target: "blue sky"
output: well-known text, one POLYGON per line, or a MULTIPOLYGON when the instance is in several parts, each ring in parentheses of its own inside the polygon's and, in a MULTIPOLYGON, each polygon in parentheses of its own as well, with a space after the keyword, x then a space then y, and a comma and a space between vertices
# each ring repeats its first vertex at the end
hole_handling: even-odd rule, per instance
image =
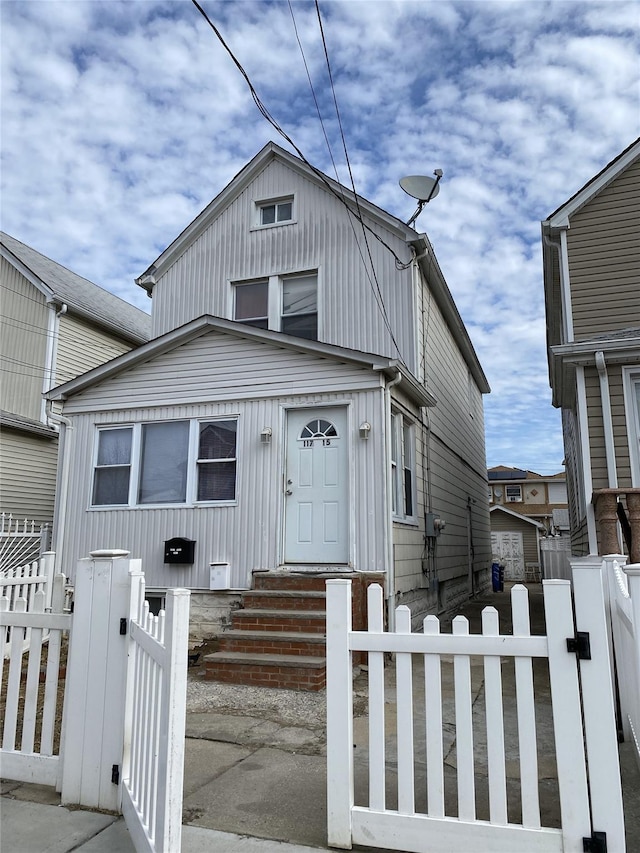
MULTIPOLYGON (((406 221, 416 206, 397 184, 402 175, 444 171, 440 194, 425 209, 414 227, 428 234, 493 390, 485 400, 488 465, 506 464, 550 474, 562 469, 563 451, 558 413, 551 407, 546 361, 540 223, 640 134, 639 52, 640 5, 635 2, 536 2, 525 0, 502 2, 385 2, 321 0, 320 8, 349 155, 358 192, 406 221)), ((149 299, 133 281, 270 138, 288 147, 259 114, 238 71, 190 0, 90 0, 0 1, 2 65, 2 229, 140 307, 150 311, 149 299)), ((333 168, 315 108, 292 19, 293 14, 341 180, 348 180, 314 4, 306 2, 201 2, 245 68, 264 103, 312 163, 333 176, 333 168)))

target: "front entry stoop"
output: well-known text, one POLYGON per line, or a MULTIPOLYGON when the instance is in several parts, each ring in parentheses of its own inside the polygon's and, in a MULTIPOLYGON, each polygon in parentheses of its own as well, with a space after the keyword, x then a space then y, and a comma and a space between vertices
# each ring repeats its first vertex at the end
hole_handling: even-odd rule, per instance
POLYGON ((322 690, 326 684, 326 642, 325 581, 329 578, 348 578, 352 580, 354 629, 364 628, 366 624, 366 588, 371 582, 383 583, 383 574, 343 572, 299 573, 279 570, 253 572, 254 589, 243 591, 240 608, 232 612, 231 627, 220 636, 219 651, 204 657, 205 677, 210 680, 230 683, 313 691, 322 690))

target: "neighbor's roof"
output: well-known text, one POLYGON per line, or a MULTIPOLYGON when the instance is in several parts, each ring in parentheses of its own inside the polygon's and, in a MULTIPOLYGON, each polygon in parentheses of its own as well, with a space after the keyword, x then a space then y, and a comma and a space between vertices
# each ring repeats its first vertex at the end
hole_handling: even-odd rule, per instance
POLYGON ((4 232, 0 232, 0 250, 3 257, 16 268, 36 287, 50 299, 66 304, 70 313, 83 317, 98 326, 135 344, 142 344, 150 339, 151 319, 148 314, 92 282, 71 271, 4 232))
POLYGON ((535 472, 506 466, 494 466, 488 470, 488 480, 493 481, 522 480, 542 480, 565 479, 566 475, 564 471, 551 475, 540 475, 535 472))

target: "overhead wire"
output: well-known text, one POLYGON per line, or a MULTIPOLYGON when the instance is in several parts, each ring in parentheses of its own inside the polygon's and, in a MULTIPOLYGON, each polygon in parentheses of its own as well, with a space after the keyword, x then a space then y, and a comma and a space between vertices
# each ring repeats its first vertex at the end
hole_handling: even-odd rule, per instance
MULTIPOLYGON (((402 359, 402 354, 396 340, 390 323, 383 296, 380 288, 367 238, 364 220, 360 208, 356 191, 340 115, 328 56, 328 52, 318 8, 318 14, 320 29, 333 97, 342 139, 345 156, 351 180, 352 188, 356 202, 356 213, 346 204, 348 219, 363 266, 375 299, 384 322, 398 354, 402 359), (353 217, 362 225, 364 238, 371 266, 372 278, 360 245, 353 222, 353 217)), ((326 129, 298 31, 291 1, 287 0, 297 41, 320 122, 338 185, 343 199, 342 186, 326 129)))
MULTIPOLYGON (((197 8, 203 18, 215 34, 246 82, 253 100, 261 114, 290 145, 301 159, 325 185, 328 190, 346 206, 349 207, 348 200, 335 189, 324 174, 308 160, 302 151, 270 113, 260 98, 247 73, 224 39, 220 31, 211 20, 207 13, 197 0, 191 0, 192 4, 197 8)), ((365 222, 361 224, 393 255, 396 265, 400 268, 406 268, 412 263, 412 259, 407 262, 402 261, 392 247, 365 222)))

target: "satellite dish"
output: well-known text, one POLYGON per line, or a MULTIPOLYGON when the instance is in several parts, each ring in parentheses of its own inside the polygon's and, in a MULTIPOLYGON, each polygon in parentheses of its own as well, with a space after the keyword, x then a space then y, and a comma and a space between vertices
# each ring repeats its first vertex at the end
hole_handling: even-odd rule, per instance
POLYGON ((399 183, 402 189, 408 194, 419 201, 426 202, 437 195, 439 191, 438 181, 434 178, 418 175, 407 176, 400 179, 399 183))
POLYGON ((443 175, 441 168, 434 171, 435 178, 421 175, 414 175, 406 176, 400 179, 399 184, 404 191, 419 202, 418 208, 406 224, 410 226, 417 218, 425 205, 439 193, 439 183, 443 175))

